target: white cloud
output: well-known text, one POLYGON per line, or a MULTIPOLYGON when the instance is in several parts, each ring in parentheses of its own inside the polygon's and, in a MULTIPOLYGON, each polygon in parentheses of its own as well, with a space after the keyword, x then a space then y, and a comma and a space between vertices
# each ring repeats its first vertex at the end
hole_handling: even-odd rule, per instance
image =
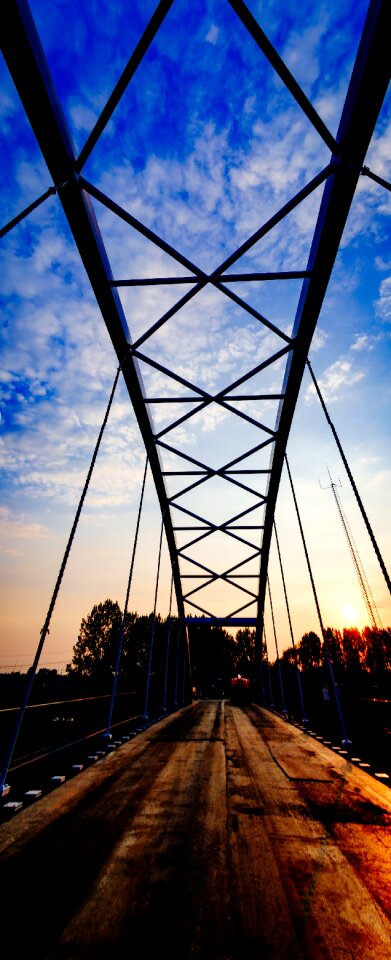
MULTIPOLYGON (((341 248, 346 249, 361 237, 370 238, 372 243, 378 246, 384 242, 384 229, 382 217, 389 217, 391 213, 391 196, 389 192, 368 177, 363 175, 359 180, 342 240, 341 248)), ((389 178, 389 160, 391 145, 391 121, 378 125, 373 135, 365 161, 365 165, 369 167, 372 171, 385 179, 389 178)), ((378 269, 388 269, 382 256, 374 256, 374 262, 378 269)))
POLYGON ((2 541, 27 540, 34 540, 46 538, 48 534, 47 529, 43 524, 28 522, 22 517, 13 517, 10 510, 6 507, 0 505, 0 538, 2 541))
POLYGON ((381 256, 377 256, 374 261, 376 268, 380 271, 389 271, 391 268, 391 260, 384 260, 381 256))
MULTIPOLYGON (((323 397, 326 402, 335 402, 340 398, 340 394, 346 387, 350 387, 361 381, 366 376, 363 371, 354 370, 352 363, 347 359, 343 357, 336 361, 326 370, 318 381, 323 397)), ((316 393, 314 385, 310 383, 305 396, 306 401, 312 400, 316 393)))
MULTIPOLYGON (((21 299, 21 307, 12 318, 12 338, 5 339, 4 363, 7 386, 20 395, 14 422, 28 429, 34 423, 35 436, 17 435, 9 437, 5 457, 13 482, 35 497, 41 492, 70 504, 77 499, 113 377, 115 361, 109 339, 82 272, 76 248, 57 227, 57 199, 44 211, 29 248, 20 249, 16 239, 9 242, 6 271, 2 273, 3 292, 21 299), (29 385, 28 396, 20 389, 27 380, 29 385)), ((282 201, 320 168, 319 139, 299 115, 288 110, 276 116, 273 125, 256 120, 250 148, 246 151, 230 147, 229 126, 218 133, 212 123, 201 126, 187 158, 182 162, 151 155, 145 168, 135 172, 128 162, 102 174, 101 188, 179 247, 188 244, 194 258, 209 270, 280 206, 282 201)), ((283 344, 254 321, 245 317, 222 295, 208 287, 141 349, 211 392, 227 385, 283 344)), ((97 213, 117 277, 180 274, 185 270, 102 208, 97 213)), ((249 254, 248 259, 268 269, 305 265, 322 188, 249 254)), ((107 430, 106 452, 121 458, 117 480, 104 457, 100 480, 92 487, 91 502, 97 507, 120 504, 126 497, 126 472, 134 466, 128 453, 129 441, 139 437, 126 399, 113 409, 112 422, 116 430, 115 440, 107 430)), ((188 288, 152 287, 120 292, 133 338, 148 327, 188 288)), ((148 393, 178 395, 178 386, 151 368, 143 369, 148 393)), ((355 382, 364 375, 335 364, 328 376, 327 387, 333 398, 344 383, 355 382)), ((39 169, 32 171, 26 163, 18 165, 20 182, 38 193, 42 188, 39 169)), ((95 111, 74 105, 72 120, 79 129, 91 127, 95 111)), ((202 433, 212 433, 226 414, 211 407, 203 419, 202 433)), ((177 443, 194 444, 192 419, 174 432, 177 443)), ((316 48, 321 28, 307 34, 307 50, 316 48)), ((325 331, 316 331, 312 349, 319 350, 326 343, 325 331)), ((277 366, 272 367, 264 379, 278 390, 277 366)), ((167 412, 152 408, 156 424, 167 422, 167 412)), ((249 117, 255 105, 255 97, 246 100, 249 117)), ((289 329, 288 317, 281 316, 280 328, 289 329)), ((216 32, 210 31, 209 43, 217 40, 216 32)), ((282 376, 284 362, 277 365, 282 376)))
POLYGON ((207 34, 205 38, 207 42, 213 45, 217 43, 219 35, 219 30, 217 26, 218 25, 212 24, 209 29, 207 34))
POLYGON ((17 100, 16 96, 13 97, 7 90, 0 88, 0 117, 2 118, 7 117, 17 112, 18 106, 17 100))
POLYGON ((373 350, 381 338, 381 336, 372 335, 368 334, 356 334, 354 342, 352 344, 350 349, 356 351, 369 351, 373 350))
POLYGON ((0 132, 5 138, 9 137, 12 132, 12 126, 15 120, 19 107, 18 99, 15 91, 8 82, 8 76, 6 84, 0 83, 0 132), (8 91, 6 88, 8 85, 8 91))
POLYGON ((367 481, 370 489, 380 492, 380 491, 384 491, 388 497, 390 487, 391 479, 391 469, 384 469, 377 472, 372 473, 371 478, 367 481))
POLYGON ((328 332, 321 328, 317 327, 313 336, 311 344, 311 352, 317 352, 323 348, 326 344, 329 338, 328 332))
MULTIPOLYGON (((30 497, 47 512, 59 503, 58 515, 78 501, 117 365, 110 340, 79 262, 79 254, 64 227, 57 196, 32 216, 24 227, 6 239, 7 269, 0 274, 5 296, 10 298, 4 333, 4 426, 14 408, 14 417, 3 447, 7 477, 7 498, 30 497)), ((195 97, 188 97, 191 110, 183 123, 181 153, 174 141, 167 150, 153 133, 147 162, 141 148, 137 163, 119 162, 121 109, 115 114, 92 158, 87 176, 122 205, 209 272, 328 162, 328 151, 277 81, 262 101, 262 87, 243 86, 243 117, 227 112, 207 123, 195 97), (104 172, 100 166, 107 145, 113 149, 104 172)), ((284 343, 209 286, 141 349, 212 393, 224 387, 284 343)), ((85 523, 109 524, 117 508, 128 505, 139 493, 145 455, 125 389, 120 383, 86 502, 85 523)), ((329 13, 299 8, 292 2, 279 35, 281 47, 294 14, 301 16, 306 29, 297 28, 286 45, 289 64, 299 82, 316 93, 316 107, 329 125, 336 125, 344 84, 339 68, 324 75, 321 61, 329 13)), ((236 270, 305 268, 323 186, 239 263, 236 270)), ((188 272, 96 204, 105 242, 118 278, 180 274, 188 272)), ((233 414, 213 405, 163 438, 207 462, 225 463, 231 450, 249 427, 233 414)), ((365 376, 353 363, 359 353, 373 348, 377 338, 359 322, 357 335, 353 304, 346 319, 345 335, 353 341, 350 353, 328 366, 320 382, 327 399, 335 400, 365 376)), ((121 290, 121 295, 132 336, 140 334, 186 291, 185 286, 121 290)), ((351 263, 352 245, 363 235, 379 242, 378 214, 387 212, 388 195, 363 177, 346 237, 346 255, 351 263)), ((79 89, 79 99, 67 99, 68 114, 82 141, 103 104, 79 89)), ((49 186, 44 169, 19 152, 17 174, 20 194, 37 195, 49 186)), ((158 371, 141 364, 148 394, 179 396, 190 392, 158 371)), ((286 360, 279 361, 248 385, 256 392, 279 392, 286 360)), ((390 135, 379 133, 367 163, 384 176, 390 135)), ((217 58, 223 47, 219 23, 202 28, 209 57, 217 58)), ((326 368, 334 332, 322 322, 313 339, 312 351, 324 350, 326 368)), ((173 404, 152 407, 155 424, 164 425, 184 413, 184 409, 173 404)), ((292 318, 277 288, 273 306, 281 329, 289 331, 292 318)), ((357 283, 357 274, 346 269, 334 296, 345 296, 357 283)), ((389 287, 381 286, 376 309, 388 311, 389 287)), ((257 405, 250 403, 239 408, 269 424, 257 405)), ((386 269, 384 249, 379 248, 378 269, 386 269)), ((88 35, 78 34, 84 61, 88 35)), ((132 136, 138 137, 137 109, 132 117, 132 136)), ((100 71, 98 83, 111 86, 104 71, 100 71)), ((40 525, 30 524, 30 535, 39 537, 40 525)), ((130 101, 137 86, 144 64, 129 92, 130 101)), ((248 60, 242 77, 252 75, 248 60)), ((275 11, 261 9, 272 21, 275 11)), ((252 303, 253 290, 242 294, 252 303)), ((115 68, 120 74, 122 50, 115 68)), ((266 405, 271 420, 275 408, 266 405)))
POLYGON ((75 129, 78 131, 82 131, 88 133, 92 130, 98 118, 98 115, 95 111, 85 104, 78 103, 72 105, 70 112, 71 114, 71 119, 75 129))
POLYGON ((202 426, 203 431, 208 433, 214 431, 218 425, 224 421, 229 416, 229 412, 218 406, 213 405, 205 409, 202 426))
MULTIPOLYGON (((104 171, 99 186, 123 206, 205 269, 213 267, 265 221, 307 180, 316 174, 328 157, 328 152, 319 142, 319 138, 299 112, 288 110, 276 114, 273 123, 257 120, 253 126, 250 146, 245 149, 232 144, 230 126, 218 132, 212 122, 196 125, 197 135, 191 138, 191 147, 184 161, 151 155, 144 169, 135 171, 128 162, 104 171)), ((271 260, 275 269, 280 269, 283 263, 301 260, 306 264, 309 244, 322 192, 322 188, 293 213, 262 245, 267 270, 271 260)), ((164 264, 164 256, 140 240, 111 214, 97 207, 109 253, 113 253, 117 271, 123 277, 140 274, 140 265, 144 275, 146 258, 151 275, 158 256, 164 264), (134 262, 133 249, 143 253, 134 262), (148 252, 153 260, 149 265, 148 252)), ((184 272, 170 261, 170 273, 184 272)), ((254 108, 251 97, 246 103, 250 112, 254 108)), ((259 257, 259 250, 253 250, 248 256, 259 257)))
POLYGON ((381 282, 379 292, 379 297, 375 302, 375 310, 376 314, 381 320, 386 321, 391 320, 391 275, 381 282))
POLYGON ((342 77, 339 82, 334 88, 330 87, 323 89, 316 99, 314 105, 322 119, 330 130, 337 129, 346 93, 346 77, 342 77))
MULTIPOLYGON (((44 193, 52 184, 49 173, 43 161, 38 158, 35 162, 25 159, 20 162, 16 167, 15 171, 18 184, 19 185, 22 197, 33 197, 34 199, 44 193)), ((50 216, 51 205, 57 203, 54 196, 45 201, 39 212, 39 216, 42 222, 50 216)), ((33 213, 31 223, 36 223, 33 213)))
POLYGON ((246 98, 244 105, 244 113, 248 115, 254 115, 256 111, 257 98, 256 95, 251 95, 246 98))
POLYGON ((283 53, 283 59, 299 83, 310 86, 318 79, 320 71, 320 43, 328 28, 328 18, 322 10, 318 15, 317 21, 299 32, 293 31, 283 53))
MULTIPOLYGON (((8 495, 50 499, 74 505, 80 495, 113 382, 116 362, 106 329, 84 279, 77 252, 57 227, 55 207, 46 230, 35 232, 31 248, 20 249, 15 234, 8 250, 7 270, 2 273, 3 288, 9 303, 8 323, 3 328, 2 420, 4 427, 1 454, 8 478, 8 495)), ((98 462, 106 465, 114 452, 114 465, 111 471, 106 467, 101 474, 100 486, 93 482, 88 504, 115 506, 129 500, 130 480, 138 463, 142 444, 123 385, 120 380, 98 462)))
MULTIPOLYGON (((365 165, 370 168, 372 172, 389 181, 390 171, 391 139, 391 121, 380 127, 373 137, 365 159, 365 165)), ((371 182, 377 193, 377 197, 386 199, 387 194, 381 186, 376 184, 365 176, 361 178, 361 184, 368 186, 371 182)))

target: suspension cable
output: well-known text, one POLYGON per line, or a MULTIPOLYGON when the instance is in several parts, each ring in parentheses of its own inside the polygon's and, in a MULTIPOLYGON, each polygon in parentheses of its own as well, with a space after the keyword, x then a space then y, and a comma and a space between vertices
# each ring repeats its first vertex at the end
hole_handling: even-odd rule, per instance
POLYGON ((176 653, 176 660, 175 681, 174 704, 175 709, 178 704, 178 691, 179 669, 179 657, 180 635, 180 621, 178 620, 177 638, 176 653))
POLYGON ((104 738, 111 739, 111 727, 115 698, 119 674, 120 664, 123 646, 125 626, 127 616, 129 599, 134 567, 135 557, 138 540, 139 529, 145 489, 146 479, 149 459, 147 454, 143 478, 136 527, 129 574, 123 613, 121 621, 120 632, 117 650, 116 662, 111 695, 108 718, 107 729, 104 738))
POLYGON ((186 679, 186 638, 184 632, 183 637, 183 662, 182 685, 182 707, 185 703, 186 679))
POLYGON ((363 519, 365 524, 389 591, 391 592, 391 581, 389 576, 374 534, 360 496, 351 471, 334 425, 331 420, 318 384, 312 369, 309 359, 307 357, 307 365, 309 370, 319 399, 327 421, 331 429, 347 473, 353 490, 363 519))
POLYGON ((275 645, 276 649, 277 660, 277 664, 279 679, 281 695, 282 707, 282 712, 285 717, 287 716, 287 711, 286 707, 280 661, 278 648, 276 628, 274 614, 271 592, 269 575, 267 578, 267 582, 272 621, 275 645))
POLYGON ((154 605, 151 632, 148 664, 144 712, 144 719, 148 719, 149 696, 152 660, 153 652, 156 617, 157 600, 159 583, 160 570, 162 547, 162 542, 164 526, 164 518, 162 515, 158 555, 158 560, 155 590, 154 605))
POLYGON ((324 646, 325 654, 328 667, 336 704, 343 737, 342 744, 348 744, 351 742, 348 738, 338 690, 335 679, 334 672, 328 650, 328 644, 319 604, 310 561, 305 538, 299 510, 287 456, 285 452, 284 458, 286 463, 290 484, 293 499, 300 531, 310 579, 324 646))
POLYGON ((260 680, 261 696, 261 700, 264 707, 266 703, 263 669, 263 656, 264 634, 263 630, 263 635, 261 647, 261 654, 259 662, 260 666, 260 680))
POLYGON ((95 464, 103 435, 108 419, 121 368, 121 363, 117 370, 107 407, 92 458, 71 531, 60 568, 44 624, 40 632, 40 639, 32 666, 28 669, 25 691, 19 711, 14 731, 10 741, 0 778, 0 793, 4 790, 5 781, 18 737, 24 714, 30 695, 33 683, 46 637, 49 631, 49 626, 74 539, 80 516, 95 464))
POLYGON ((291 638, 292 647, 295 655, 295 663, 298 686, 300 700, 302 711, 302 721, 305 726, 308 722, 306 715, 300 672, 298 664, 297 649, 295 644, 289 605, 281 554, 280 549, 279 540, 277 532, 276 521, 274 520, 273 524, 278 555, 281 574, 284 592, 287 613, 291 638))

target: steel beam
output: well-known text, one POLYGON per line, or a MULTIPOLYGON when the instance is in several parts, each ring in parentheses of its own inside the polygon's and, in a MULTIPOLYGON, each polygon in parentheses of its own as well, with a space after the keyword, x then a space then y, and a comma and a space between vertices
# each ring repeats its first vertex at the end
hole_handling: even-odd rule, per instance
POLYGON ((185 617, 187 626, 221 626, 242 627, 248 627, 255 628, 257 624, 256 618, 234 617, 221 618, 205 617, 199 616, 201 617, 185 617))
POLYGON ((260 657, 268 562, 275 509, 286 447, 310 346, 365 157, 387 89, 390 77, 389 45, 391 10, 388 0, 371 0, 347 94, 336 139, 338 148, 331 162, 333 172, 326 182, 307 267, 312 276, 304 281, 293 330, 294 346, 288 358, 282 391, 286 395, 279 408, 276 423, 277 435, 271 461, 271 475, 268 489, 260 573, 257 640, 256 649, 260 657))
POLYGON ((144 399, 144 388, 137 362, 131 355, 130 335, 119 297, 112 285, 113 278, 101 235, 88 193, 81 190, 76 172, 76 155, 63 112, 57 98, 44 53, 27 2, 23 0, 10 0, 2 26, 1 49, 20 98, 56 188, 72 233, 118 358, 148 456, 160 504, 172 566, 179 618, 184 616, 184 611, 176 545, 158 451, 155 445, 153 427, 144 399))
MULTIPOLYGON (((171 6, 172 0, 161 0, 78 160, 54 89, 45 57, 26 0, 10 0, 3 22, 2 45, 4 56, 51 176, 59 197, 121 366, 149 459, 161 509, 172 565, 179 617, 185 616, 178 558, 190 544, 178 551, 171 516, 171 506, 203 525, 207 521, 175 502, 181 495, 216 475, 252 493, 256 492, 227 474, 258 472, 233 469, 253 454, 270 444, 272 450, 269 471, 261 471, 269 475, 261 548, 256 553, 219 576, 223 579, 254 557, 261 555, 257 617, 194 618, 196 624, 203 622, 233 626, 257 624, 256 652, 260 657, 268 563, 275 510, 285 451, 310 346, 358 180, 369 143, 389 82, 390 5, 384 0, 371 0, 336 140, 333 138, 242 0, 228 1, 332 152, 330 163, 307 184, 220 265, 208 275, 78 174, 171 6), (214 396, 143 354, 138 348, 209 282, 286 342, 282 348, 214 396), (162 441, 162 437, 212 402, 271 435, 265 440, 216 470, 162 441), (323 183, 325 187, 306 271, 244 274, 227 272, 237 261, 323 183), (190 277, 114 280, 92 205, 91 197, 103 204, 191 273, 190 277), (267 280, 277 279, 304 279, 292 334, 290 338, 225 285, 245 279, 267 280), (124 285, 179 284, 190 282, 196 285, 132 345, 117 288, 124 285), (253 417, 231 405, 236 401, 261 398, 250 394, 235 397, 232 392, 285 355, 286 363, 284 382, 280 392, 269 397, 280 401, 274 432, 253 417), (170 451, 198 470, 202 478, 170 498, 167 494, 158 449, 170 451), (145 362, 196 395, 183 398, 146 398, 138 362, 145 362), (193 408, 155 435, 149 411, 150 403, 188 402, 193 408)), ((210 531, 190 542, 193 543, 219 529, 254 549, 253 545, 233 532, 232 524, 256 508, 258 504, 217 526, 213 524, 197 528, 210 531)))

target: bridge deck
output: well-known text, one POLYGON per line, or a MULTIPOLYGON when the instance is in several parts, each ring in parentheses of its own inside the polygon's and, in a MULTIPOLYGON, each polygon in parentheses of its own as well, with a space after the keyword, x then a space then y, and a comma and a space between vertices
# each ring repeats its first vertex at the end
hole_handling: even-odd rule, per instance
POLYGON ((243 710, 218 701, 200 702, 159 723, 0 828, 0 845, 3 880, 2 912, 11 932, 12 955, 60 960, 118 960, 163 954, 174 960, 261 960, 348 960, 391 957, 391 910, 390 855, 391 791, 276 716, 256 707, 243 710))

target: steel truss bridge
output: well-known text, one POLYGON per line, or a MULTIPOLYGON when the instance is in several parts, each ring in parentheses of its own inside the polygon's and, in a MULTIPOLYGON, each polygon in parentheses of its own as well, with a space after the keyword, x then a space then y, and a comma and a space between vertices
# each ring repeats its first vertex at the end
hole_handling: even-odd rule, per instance
MULTIPOLYGON (((235 625, 257 624, 258 650, 261 642, 269 555, 276 505, 286 448, 310 346, 359 178, 363 173, 364 160, 389 81, 389 8, 385 0, 371 0, 337 133, 334 137, 243 0, 227 0, 238 21, 298 107, 318 140, 322 157, 326 146, 330 158, 301 189, 255 229, 244 241, 209 272, 172 245, 86 177, 85 168, 138 70, 175 4, 174 0, 160 0, 79 155, 75 149, 28 4, 22 0, 10 0, 2 26, 2 52, 52 179, 47 195, 57 193, 115 350, 140 429, 159 500, 170 557, 179 618, 201 616, 205 622, 235 625), (214 392, 185 375, 179 344, 170 364, 159 361, 161 338, 191 302, 199 305, 198 323, 208 352, 209 317, 201 298, 206 289, 213 289, 257 328, 263 358, 214 392), (319 189, 322 197, 307 258, 300 270, 250 272, 241 266, 242 258, 274 231, 319 189), (102 212, 110 213, 112 225, 145 238, 172 266, 167 276, 120 277, 116 263, 110 261, 99 222, 102 212), (301 281, 301 290, 293 322, 274 322, 236 292, 241 283, 263 284, 270 280, 301 281), (125 287, 160 286, 180 294, 169 308, 134 337, 121 298, 125 287), (243 448, 234 458, 229 450, 212 452, 200 427, 211 410, 213 416, 224 415, 227 424, 242 424, 243 448), (213 606, 215 584, 226 586, 238 599, 224 616, 213 606), (225 516, 206 516, 197 504, 200 491, 213 510, 222 489, 225 516), (186 429, 198 430, 197 455, 192 456, 182 438, 186 429), (214 559, 216 537, 223 543, 226 562, 222 569, 214 559), (247 427, 254 438, 246 445, 247 427), (160 389, 153 391, 153 373, 160 389)), ((233 348, 241 355, 241 328, 238 323, 233 348)))
MULTIPOLYGON (((159 951, 177 960, 212 957, 323 960, 355 954, 364 960, 389 959, 391 939, 389 873, 390 774, 360 757, 352 756, 335 684, 334 691, 344 741, 332 744, 328 688, 325 684, 321 731, 308 729, 297 663, 303 722, 286 724, 287 710, 275 711, 269 669, 270 709, 219 697, 192 702, 185 622, 256 626, 255 666, 262 678, 263 622, 272 534, 277 538, 275 509, 289 435, 313 335, 360 176, 364 174, 391 188, 363 164, 389 81, 390 5, 386 0, 371 0, 337 132, 334 138, 243 0, 220 0, 290 99, 319 143, 319 167, 297 193, 263 220, 261 214, 251 233, 208 271, 141 220, 88 176, 89 159, 105 145, 106 130, 178 0, 160 0, 79 154, 75 150, 30 10, 25 0, 8 0, 2 13, 1 43, 4 57, 52 180, 47 191, 0 231, 0 237, 52 195, 61 204, 119 362, 116 378, 20 708, 1 709, 3 730, 17 711, 18 719, 0 775, 0 796, 10 799, 0 811, 0 846, 5 943, 9 928, 15 956, 66 958, 153 956, 159 951), (149 723, 148 696, 156 616, 152 617, 144 714, 140 713, 141 694, 123 693, 124 711, 112 720, 123 634, 122 622, 107 725, 102 741, 101 712, 108 695, 60 702, 62 711, 93 711, 94 732, 86 732, 86 719, 79 739, 50 748, 50 719, 59 702, 31 705, 29 731, 43 737, 40 748, 11 760, 120 373, 124 378, 145 447, 146 461, 124 615, 128 601, 147 469, 152 471, 162 517, 155 599, 156 604, 163 532, 168 544, 179 618, 175 657, 170 647, 171 615, 157 675, 164 678, 163 712, 149 723), (250 270, 251 254, 309 202, 314 202, 315 225, 301 269, 250 270), (236 378, 189 375, 182 341, 197 335, 210 365, 214 364, 213 320, 204 297, 212 292, 236 319, 227 328, 230 349, 238 359, 236 378), (250 292, 272 281, 301 286, 295 311, 277 321, 261 313, 250 292), (158 318, 147 312, 135 333, 126 296, 131 288, 171 291, 158 318), (109 252, 137 236, 156 254, 147 258, 141 275, 124 275, 109 252), (224 422, 227 445, 204 426, 224 422), (150 261, 168 264, 165 275, 149 273, 150 261), (251 324, 252 362, 241 342, 251 324), (169 659, 172 693, 166 697, 169 659)), ((390 701, 372 698, 384 719, 390 701)), ((364 696, 355 708, 365 718, 364 696)), ((342 521, 344 513, 331 483, 342 521)))

